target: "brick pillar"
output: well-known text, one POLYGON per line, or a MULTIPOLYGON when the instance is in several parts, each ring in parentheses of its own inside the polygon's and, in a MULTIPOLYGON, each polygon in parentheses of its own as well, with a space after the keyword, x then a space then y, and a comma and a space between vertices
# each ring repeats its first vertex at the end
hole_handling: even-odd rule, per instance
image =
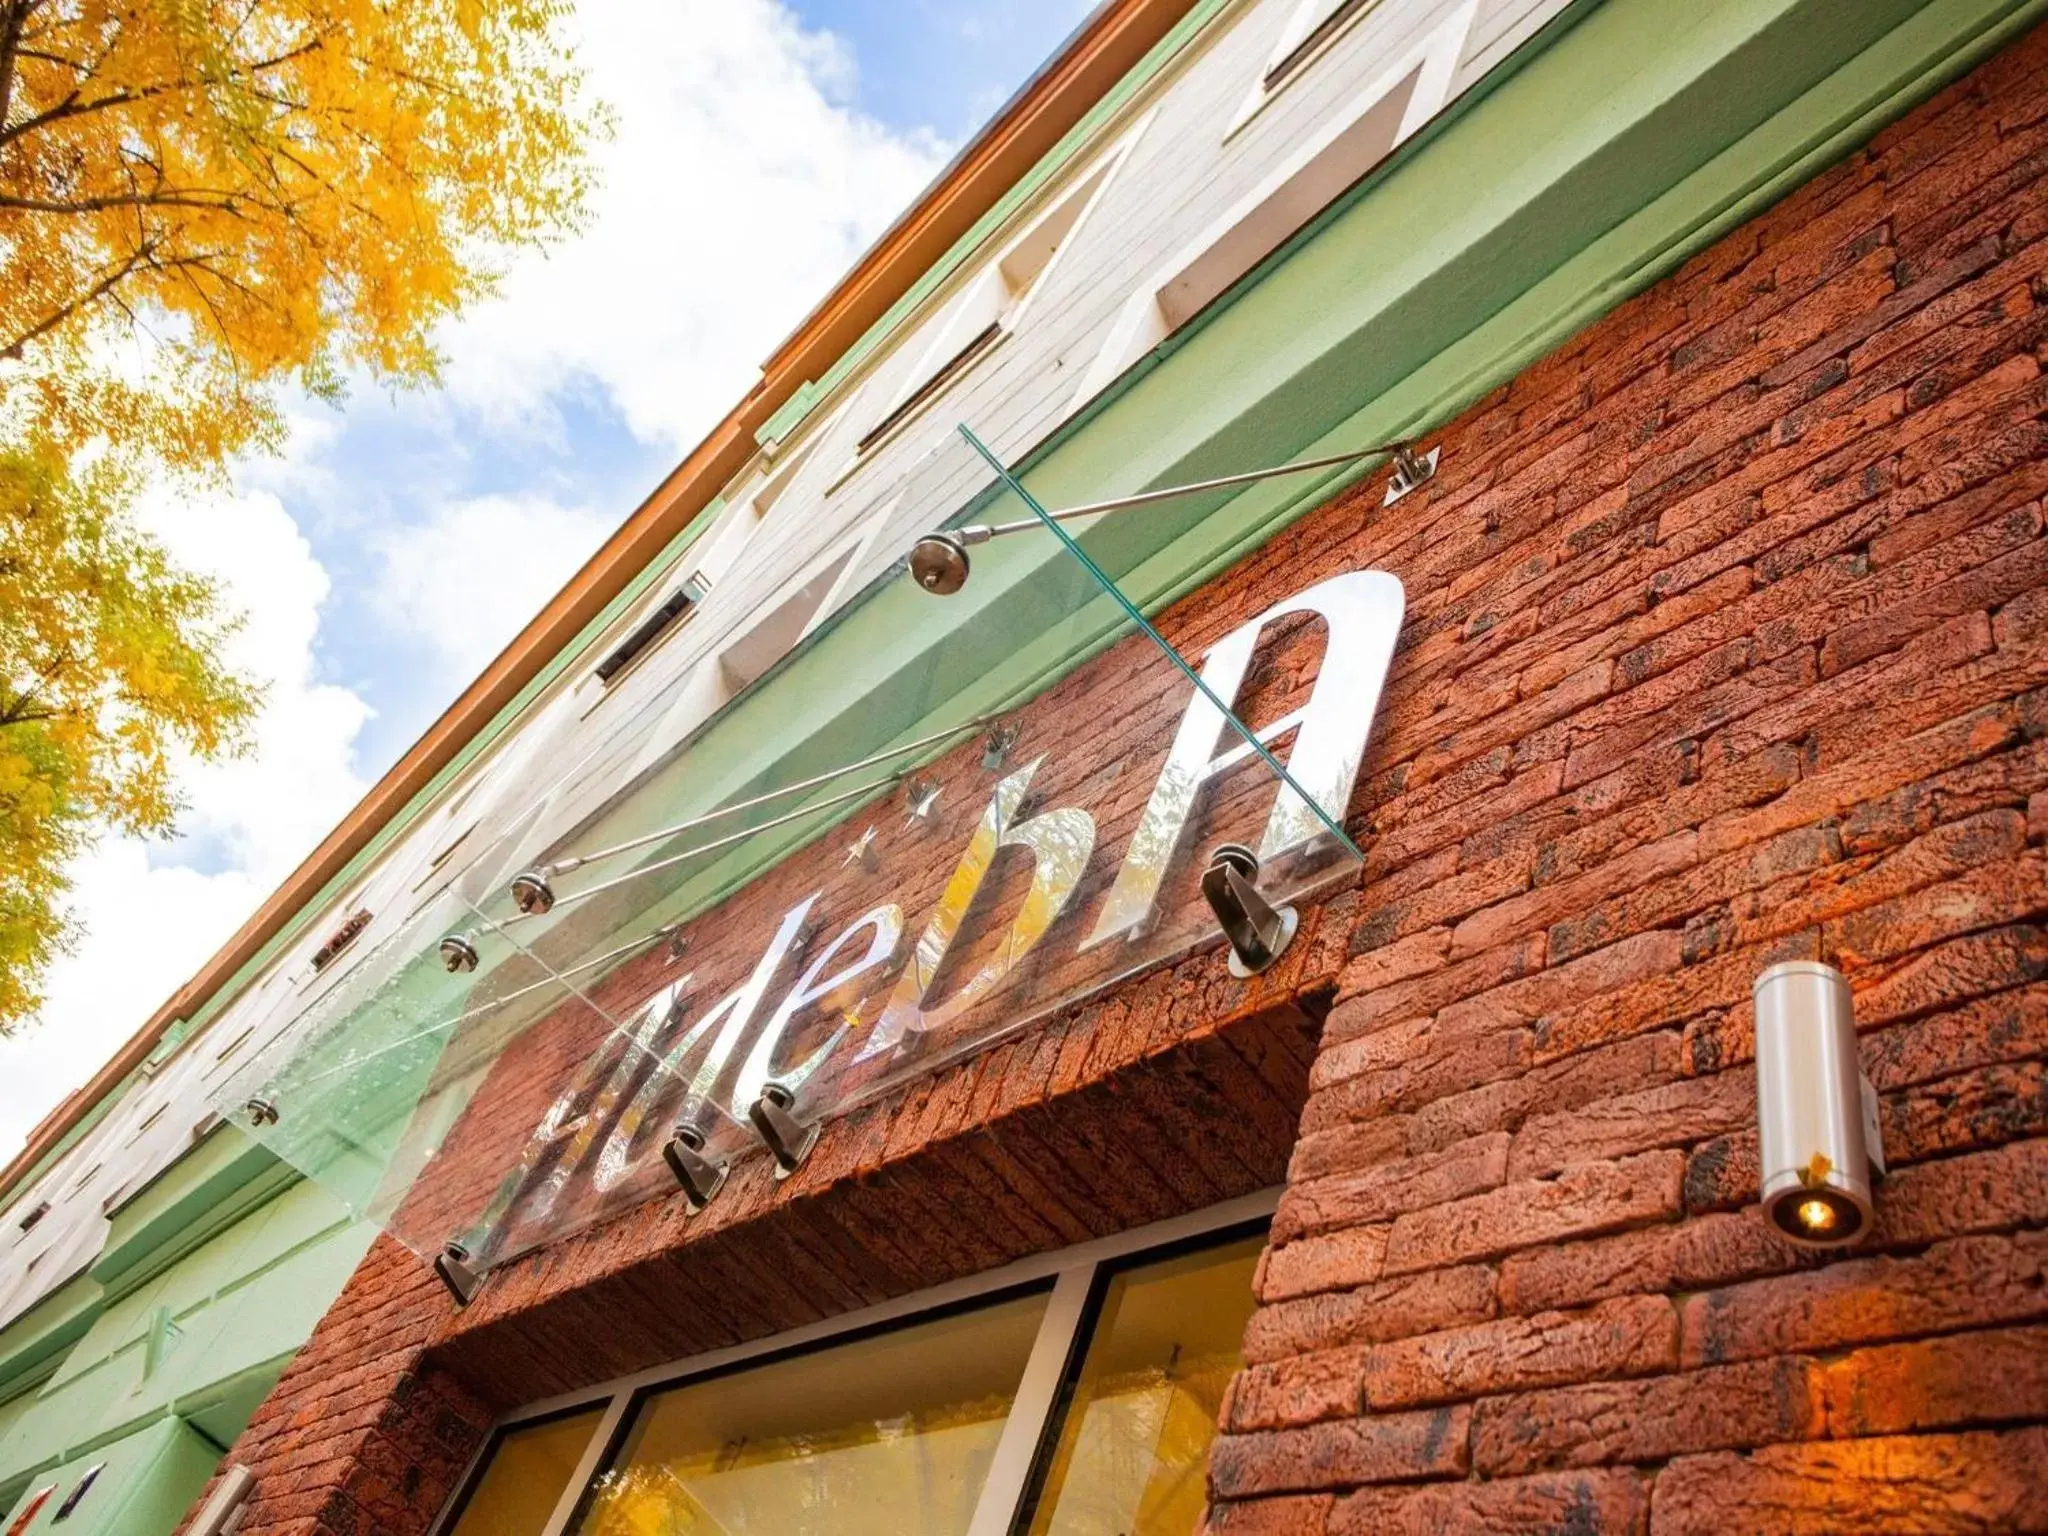
POLYGON ((1565 1532, 1836 1532, 2048 1529, 2048 648, 2048 380, 2048 32, 2038 31, 1480 405, 1444 436, 1443 477, 1353 534, 1343 563, 1380 563, 1407 582, 1411 625, 1382 714, 1363 901, 1313 1085, 1211 1473, 1214 1533, 1565 1532), (1772 960, 1819 956, 1848 972, 1893 1169, 1872 1240, 1847 1255, 1802 1255, 1758 1218, 1750 980, 1772 960))
MULTIPOLYGON (((240 1530, 265 1536, 386 1536, 423 1531, 443 1506, 493 1420, 488 1408, 449 1374, 423 1362, 423 1348, 453 1308, 444 1289, 419 1258, 390 1238, 381 1236, 224 1460, 249 1466, 257 1483, 240 1530)), ((187 1520, 213 1492, 210 1484, 187 1520)))

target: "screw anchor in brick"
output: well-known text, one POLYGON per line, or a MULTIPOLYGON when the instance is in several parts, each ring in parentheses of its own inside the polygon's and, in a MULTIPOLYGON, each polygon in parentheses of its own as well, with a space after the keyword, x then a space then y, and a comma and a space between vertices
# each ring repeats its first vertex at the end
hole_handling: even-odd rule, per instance
POLYGON ((816 1144, 820 1131, 819 1124, 800 1121, 794 1112, 794 1094, 786 1085, 771 1082, 765 1086, 760 1096, 749 1110, 749 1118, 775 1158, 778 1180, 786 1178, 797 1170, 816 1144))
POLYGON ((912 779, 906 788, 907 824, 911 826, 930 826, 937 821, 936 807, 942 793, 941 786, 927 779, 921 777, 912 779))
POLYGON ((482 1284, 482 1277, 469 1263, 470 1256, 466 1247, 459 1242, 450 1241, 433 1261, 434 1272, 454 1298, 458 1306, 465 1307, 472 1301, 482 1284))
POLYGON ((702 1211, 724 1186, 729 1170, 727 1161, 705 1155, 706 1134, 693 1109, 688 1105, 670 1140, 663 1146, 663 1157, 685 1194, 690 1210, 694 1213, 702 1211))
POLYGON ((985 770, 993 772, 1002 768, 1009 754, 1021 735, 1021 724, 1013 721, 1001 724, 992 729, 985 739, 982 765, 985 770))
POLYGON ((1393 471, 1388 483, 1383 505, 1391 505, 1433 478, 1436 473, 1441 451, 1440 447, 1430 449, 1427 453, 1418 455, 1411 446, 1403 445, 1395 449, 1393 457, 1393 471))
POLYGON ((1229 942, 1228 966, 1232 975, 1245 979, 1270 967, 1290 945, 1298 928, 1298 913, 1291 907, 1274 908, 1255 888, 1260 865, 1255 853, 1243 844, 1225 843, 1217 848, 1201 880, 1202 891, 1229 942))

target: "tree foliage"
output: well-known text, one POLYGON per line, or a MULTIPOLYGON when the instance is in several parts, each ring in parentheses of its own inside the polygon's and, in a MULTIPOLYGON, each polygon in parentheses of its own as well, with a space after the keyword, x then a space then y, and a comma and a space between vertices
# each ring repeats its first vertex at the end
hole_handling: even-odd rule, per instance
POLYGON ((143 835, 168 830, 177 809, 172 778, 180 753, 212 758, 239 745, 257 702, 255 692, 221 663, 218 648, 233 624, 219 617, 218 595, 209 582, 174 569, 160 546, 135 528, 126 512, 133 486, 117 461, 103 456, 81 473, 48 448, 0 454, 0 659, 0 1029, 26 1015, 36 1002, 35 978, 68 937, 62 900, 66 868, 101 826, 143 835))
POLYGON ((265 385, 289 375, 322 389, 353 368, 410 381, 432 375, 432 328, 490 285, 489 253, 541 238, 573 218, 585 190, 578 75, 556 34, 554 0, 0 0, 0 358, 15 361, 0 403, 69 449, 95 436, 147 442, 174 463, 212 464, 270 424, 265 385), (148 330, 147 348, 110 346, 109 319, 148 330))
POLYGON ((501 253, 571 226, 586 194, 585 140, 603 120, 580 100, 581 79, 559 34, 559 0, 0 0, 0 1031, 33 1006, 36 974, 65 939, 62 869, 102 826, 147 834, 171 827, 178 754, 212 757, 242 740, 254 697, 218 660, 225 624, 215 589, 179 571, 123 511, 143 473, 218 473, 233 455, 277 440, 279 389, 296 385, 332 397, 350 374, 412 385, 435 375, 434 328, 489 289, 501 253))

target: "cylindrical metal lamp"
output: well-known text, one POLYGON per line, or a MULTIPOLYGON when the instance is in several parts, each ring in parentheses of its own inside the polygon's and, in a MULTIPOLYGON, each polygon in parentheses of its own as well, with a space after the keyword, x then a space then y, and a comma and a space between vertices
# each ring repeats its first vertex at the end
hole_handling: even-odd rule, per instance
POLYGON ((1850 990, 1843 974, 1831 966, 1811 961, 1788 961, 1768 967, 1753 983, 1762 1205, 1773 1226, 1797 1244, 1814 1247, 1841 1247, 1866 1235, 1873 1218, 1872 1167, 1882 1167, 1872 1095, 1860 1069, 1850 990))

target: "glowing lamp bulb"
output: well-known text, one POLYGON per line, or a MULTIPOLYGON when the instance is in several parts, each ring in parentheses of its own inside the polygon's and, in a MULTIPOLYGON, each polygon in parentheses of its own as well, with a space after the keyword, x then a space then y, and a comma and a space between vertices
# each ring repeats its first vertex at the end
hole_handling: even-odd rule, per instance
POLYGON ((1807 1231, 1818 1234, 1827 1232, 1833 1229, 1838 1219, 1837 1212, 1829 1202, 1817 1198, 1803 1201, 1798 1205, 1796 1213, 1798 1221, 1807 1231))

